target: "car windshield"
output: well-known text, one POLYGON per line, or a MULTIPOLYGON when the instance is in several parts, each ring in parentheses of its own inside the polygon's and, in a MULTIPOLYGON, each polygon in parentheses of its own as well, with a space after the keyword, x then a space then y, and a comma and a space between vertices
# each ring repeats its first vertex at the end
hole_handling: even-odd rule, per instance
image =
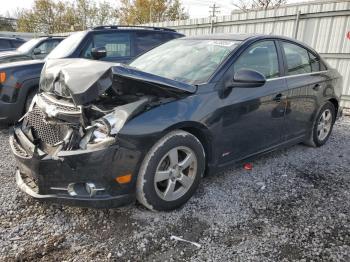
POLYGON ((73 34, 68 37, 59 43, 51 52, 47 57, 47 59, 58 58, 64 58, 68 56, 74 51, 81 41, 82 38, 86 35, 86 31, 82 31, 73 34))
POLYGON ((17 48, 17 51, 24 53, 27 53, 28 52, 36 46, 42 39, 40 38, 34 38, 36 39, 32 39, 26 42, 17 48))
POLYGON ((177 39, 164 44, 148 52, 134 60, 130 65, 131 66, 142 71, 190 84, 194 84, 205 83, 215 71, 226 57, 236 48, 240 41, 226 40, 219 40, 177 39))

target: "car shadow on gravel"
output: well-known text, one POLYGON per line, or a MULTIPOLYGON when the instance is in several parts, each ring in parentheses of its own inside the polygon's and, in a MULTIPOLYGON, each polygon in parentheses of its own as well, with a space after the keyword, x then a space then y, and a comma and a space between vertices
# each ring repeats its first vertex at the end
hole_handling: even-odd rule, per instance
POLYGON ((348 138, 350 134, 350 119, 337 124, 330 140, 325 146, 315 149, 299 145, 262 156, 253 161, 253 171, 244 170, 241 166, 229 167, 217 174, 204 178, 197 192, 189 202, 181 208, 172 212, 151 212, 137 204, 115 209, 103 209, 99 210, 71 207, 35 201, 16 189, 13 176, 14 163, 7 147, 8 130, 0 130, 0 137, 2 157, 1 168, 0 253, 0 261, 53 261, 57 260, 78 261, 94 260, 99 261, 284 261, 300 260, 339 261, 350 261, 350 193, 350 146, 348 138), (170 240, 172 235, 199 243, 202 247, 198 248, 188 243, 170 240))

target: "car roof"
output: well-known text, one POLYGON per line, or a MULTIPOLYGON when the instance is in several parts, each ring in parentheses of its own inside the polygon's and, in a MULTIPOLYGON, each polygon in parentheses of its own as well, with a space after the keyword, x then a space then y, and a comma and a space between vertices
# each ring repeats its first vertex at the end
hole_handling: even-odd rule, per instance
POLYGON ((18 38, 16 37, 12 37, 0 36, 0 39, 10 40, 25 41, 24 39, 18 38))
POLYGON ((256 36, 260 36, 262 35, 252 34, 233 34, 227 33, 221 34, 222 33, 218 34, 203 35, 195 36, 189 36, 181 39, 189 39, 208 40, 230 40, 243 41, 249 38, 256 36))
POLYGON ((311 47, 305 43, 295 39, 289 37, 277 35, 263 34, 241 34, 227 33, 221 34, 223 33, 219 33, 217 34, 204 35, 192 36, 184 37, 179 40, 183 40, 189 39, 208 40, 221 40, 244 41, 250 39, 255 39, 259 40, 268 39, 277 39, 290 41, 300 45, 308 49, 314 53, 314 55, 318 53, 311 47))
POLYGON ((101 31, 105 32, 111 30, 119 30, 138 31, 151 31, 155 32, 168 33, 179 34, 184 35, 180 33, 173 29, 162 27, 141 26, 135 26, 117 25, 113 25, 111 26, 98 26, 88 30, 89 31, 101 31))
POLYGON ((63 39, 67 37, 65 36, 42 36, 38 37, 38 39, 63 39))
POLYGON ((273 38, 274 39, 282 39, 292 41, 298 43, 302 43, 297 40, 293 39, 289 37, 276 35, 264 34, 246 34, 226 33, 217 33, 219 34, 202 35, 194 36, 190 36, 182 38, 183 39, 189 39, 210 40, 229 40, 244 41, 248 39, 253 39, 251 38, 260 39, 269 38, 269 39, 273 38))

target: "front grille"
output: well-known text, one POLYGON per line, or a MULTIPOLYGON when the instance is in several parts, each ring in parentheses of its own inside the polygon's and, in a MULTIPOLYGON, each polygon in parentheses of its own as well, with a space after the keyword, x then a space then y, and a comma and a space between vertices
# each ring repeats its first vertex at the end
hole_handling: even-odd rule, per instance
POLYGON ((81 108, 79 107, 77 107, 72 104, 70 104, 59 101, 56 99, 52 97, 48 97, 47 95, 43 94, 39 94, 39 96, 43 101, 49 105, 54 105, 57 109, 59 111, 69 112, 72 113, 77 113, 75 114, 81 113, 81 108))
POLYGON ((33 110, 29 112, 28 113, 26 117, 29 127, 30 125, 33 129, 33 133, 34 137, 49 145, 54 145, 63 140, 67 131, 67 128, 63 126, 59 125, 52 124, 46 121, 45 116, 45 115, 37 105, 34 105, 33 110))

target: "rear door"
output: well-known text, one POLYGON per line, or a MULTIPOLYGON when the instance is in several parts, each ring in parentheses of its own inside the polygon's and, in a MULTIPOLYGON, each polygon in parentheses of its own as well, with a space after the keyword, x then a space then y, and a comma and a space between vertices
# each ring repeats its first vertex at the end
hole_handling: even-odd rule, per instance
POLYGON ((220 142, 220 148, 224 149, 221 153, 221 162, 224 162, 241 159, 262 151, 266 150, 282 142, 282 134, 284 123, 284 119, 286 100, 286 83, 285 78, 280 78, 282 68, 279 62, 280 54, 274 40, 264 40, 253 44, 244 51, 232 66, 230 79, 233 78, 234 73, 241 69, 251 69, 260 72, 266 77, 267 81, 263 86, 254 88, 246 88, 234 87, 223 101, 224 106, 222 109, 222 131, 220 142))
POLYGON ((313 117, 318 107, 317 102, 317 96, 320 90, 324 89, 325 79, 323 75, 319 73, 321 69, 320 62, 314 54, 302 46, 292 42, 284 41, 280 41, 285 63, 286 78, 288 89, 288 101, 286 111, 286 122, 284 135, 287 140, 295 138, 302 137, 307 134, 311 127, 313 117))

